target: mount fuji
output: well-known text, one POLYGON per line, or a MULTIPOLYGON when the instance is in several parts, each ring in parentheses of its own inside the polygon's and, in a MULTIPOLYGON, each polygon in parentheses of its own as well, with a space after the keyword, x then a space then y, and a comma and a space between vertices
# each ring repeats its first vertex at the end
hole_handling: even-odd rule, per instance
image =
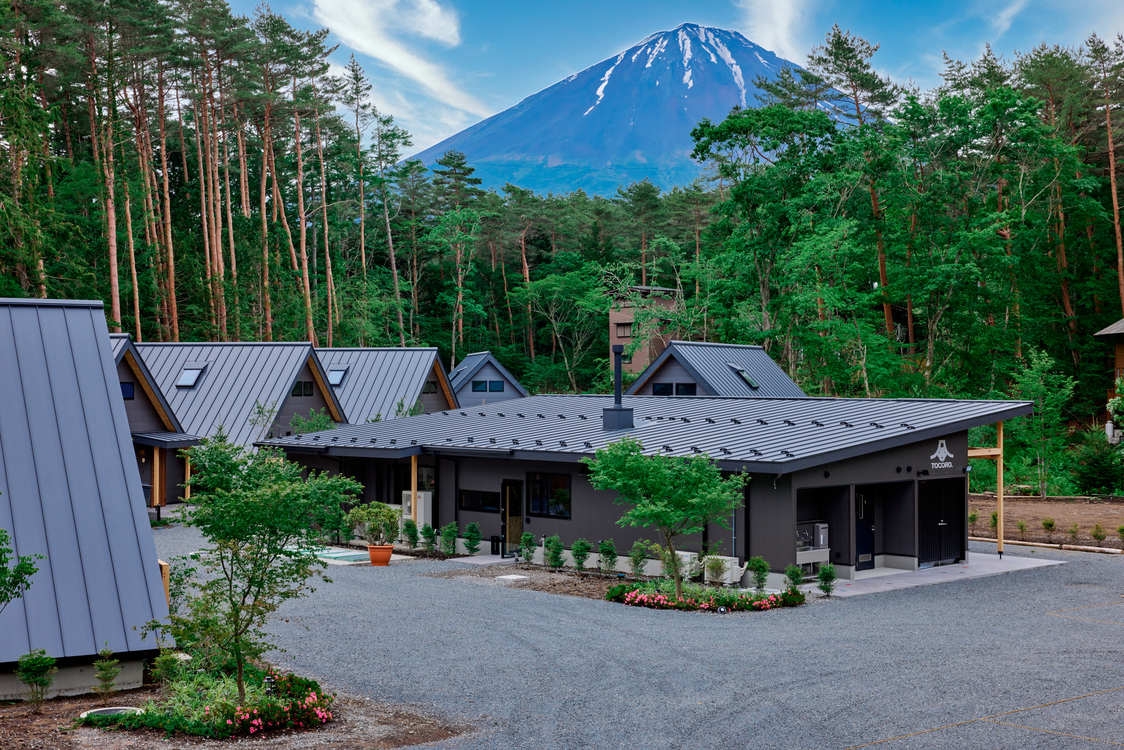
POLYGON ((646 179, 663 189, 690 184, 703 170, 689 157, 693 144, 689 133, 704 116, 718 123, 736 106, 751 107, 758 103, 755 78, 774 79, 784 67, 799 67, 752 42, 738 32, 686 23, 672 30, 655 33, 631 47, 522 100, 518 104, 456 134, 412 157, 430 166, 448 150, 462 151, 486 188, 500 189, 507 182, 540 193, 567 193, 580 189, 594 195, 613 196, 618 188, 646 179))

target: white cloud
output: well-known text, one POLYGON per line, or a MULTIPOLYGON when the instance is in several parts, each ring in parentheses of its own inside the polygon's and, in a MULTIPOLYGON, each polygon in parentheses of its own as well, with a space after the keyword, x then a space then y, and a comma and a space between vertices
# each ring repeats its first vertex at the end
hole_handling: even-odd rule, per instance
POLYGON ((1014 0, 999 11, 1000 12, 990 18, 992 29, 996 39, 1004 35, 1010 28, 1014 20, 1027 6, 1029 0, 1014 0))
POLYGON ((314 14, 317 21, 327 27, 346 45, 357 52, 383 63, 401 75, 417 83, 431 96, 445 105, 478 117, 491 114, 490 108, 455 84, 440 65, 423 56, 406 45, 399 37, 404 34, 412 34, 453 46, 460 43, 459 21, 454 11, 440 5, 436 0, 315 0, 314 14))
POLYGON ((805 61, 813 43, 808 39, 808 27, 812 20, 816 0, 733 0, 741 12, 743 29, 750 40, 786 59, 799 63, 805 61))

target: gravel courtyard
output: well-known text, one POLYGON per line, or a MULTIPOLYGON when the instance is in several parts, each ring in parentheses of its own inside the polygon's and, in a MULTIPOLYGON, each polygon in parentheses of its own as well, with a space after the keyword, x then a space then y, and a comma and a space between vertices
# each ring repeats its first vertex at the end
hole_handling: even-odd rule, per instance
MULTIPOLYGON (((317 678, 336 690, 416 707, 475 729, 436 746, 454 748, 622 747, 889 748, 1069 748, 1124 745, 1124 557, 1009 547, 1007 555, 1031 555, 1066 560, 1064 565, 846 599, 814 602, 802 608, 722 615, 658 611, 430 575, 463 564, 454 562, 409 561, 382 568, 333 565, 314 595, 286 605, 271 627, 284 651, 271 656, 277 664, 317 678)), ((158 552, 165 558, 198 548, 196 532, 178 525, 154 530, 158 552)), ((992 551, 995 545, 973 544, 973 550, 992 551)))

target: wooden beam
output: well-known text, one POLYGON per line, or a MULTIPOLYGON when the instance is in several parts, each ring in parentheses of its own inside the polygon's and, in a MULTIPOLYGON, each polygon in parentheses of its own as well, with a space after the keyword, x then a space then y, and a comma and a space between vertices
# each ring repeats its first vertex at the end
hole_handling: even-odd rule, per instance
POLYGON ((170 566, 168 562, 159 559, 157 561, 160 571, 161 578, 167 603, 170 607, 170 566))
POLYGON ((165 471, 164 448, 152 447, 153 456, 151 501, 152 507, 162 507, 166 505, 165 490, 165 471))
POLYGON ((184 493, 183 497, 185 501, 189 500, 191 496, 191 486, 189 482, 191 475, 191 460, 189 455, 184 457, 184 493))
POLYGON ((418 518, 418 456, 415 454, 410 456, 410 468, 411 482, 410 486, 411 498, 411 518, 416 522, 418 518))
POLYGON ((970 447, 968 450, 968 458, 985 458, 994 459, 1002 456, 1002 448, 974 447, 970 447))
POLYGON ((1003 422, 997 422, 997 449, 999 454, 996 460, 997 476, 997 553, 1001 557, 1004 550, 1004 461, 1003 457, 1004 443, 1004 435, 1003 422))

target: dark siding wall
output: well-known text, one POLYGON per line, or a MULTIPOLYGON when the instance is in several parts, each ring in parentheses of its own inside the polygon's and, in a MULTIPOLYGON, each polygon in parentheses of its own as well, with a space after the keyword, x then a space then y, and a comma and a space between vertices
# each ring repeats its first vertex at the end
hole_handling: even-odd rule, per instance
POLYGON ((461 407, 465 408, 486 403, 494 403, 519 397, 518 391, 514 389, 504 376, 491 364, 487 363, 468 381, 464 385, 456 396, 461 407), (481 381, 502 381, 504 385, 504 392, 472 392, 472 381, 481 381))
POLYGON ((179 449, 165 451, 166 462, 165 467, 166 472, 165 479, 165 496, 168 502, 182 501, 184 499, 185 461, 180 455, 179 449))
MULTIPOLYGON (((696 382, 694 378, 675 360, 669 357, 663 364, 658 371, 651 376, 637 395, 652 395, 652 383, 677 383, 696 382)), ((704 395, 708 393, 702 384, 698 384, 698 395, 704 395)))
POLYGON ((778 477, 775 481, 770 477, 758 477, 749 483, 749 546, 747 554, 751 556, 762 556, 770 565, 771 569, 778 571, 795 562, 795 525, 796 517, 791 483, 788 477, 778 477))
MULTIPOLYGON (((419 398, 423 408, 423 413, 430 413, 449 409, 450 407, 435 377, 431 375, 426 379, 426 385, 422 391, 432 388, 436 389, 431 393, 422 393, 419 398)), ((405 404, 406 409, 410 409, 414 404, 405 404)))
POLYGON ((120 382, 134 383, 134 399, 124 401, 130 432, 136 433, 159 432, 167 429, 159 417, 148 396, 128 366, 123 359, 117 366, 117 374, 120 382))
MULTIPOLYGON (((319 389, 314 386, 312 396, 308 397, 301 396, 297 397, 291 395, 291 384, 290 390, 286 391, 285 398, 279 407, 278 412, 269 433, 270 436, 284 436, 292 433, 292 419, 295 415, 307 419, 310 411, 317 411, 323 409, 330 414, 327 409, 327 404, 319 389)), ((301 367, 297 380, 302 381, 314 381, 307 363, 301 367)))

